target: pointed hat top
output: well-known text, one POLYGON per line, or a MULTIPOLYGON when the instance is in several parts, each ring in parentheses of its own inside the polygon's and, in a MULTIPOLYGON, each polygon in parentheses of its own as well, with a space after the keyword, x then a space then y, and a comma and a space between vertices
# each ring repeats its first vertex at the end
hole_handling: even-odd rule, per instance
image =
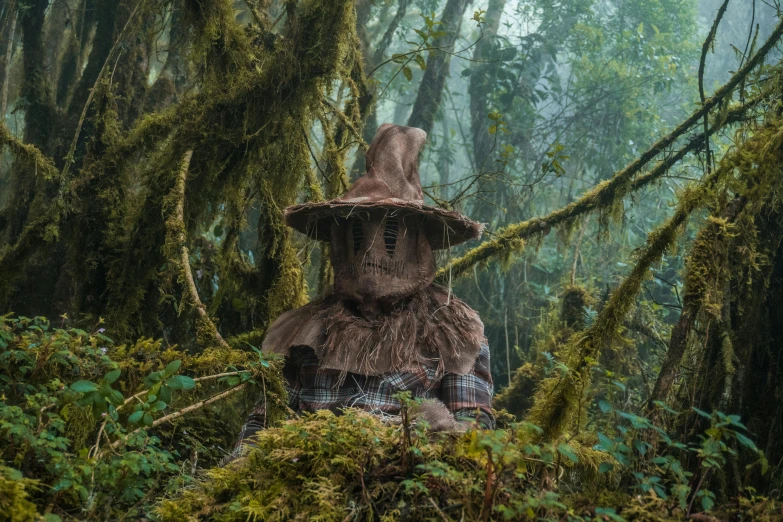
POLYGON ((345 194, 329 201, 296 205, 285 209, 286 222, 289 226, 315 239, 328 241, 330 237, 329 228, 336 218, 346 218, 358 210, 384 209, 395 215, 417 214, 423 218, 423 227, 434 249, 448 248, 468 240, 480 237, 483 227, 459 213, 425 204, 418 169, 418 158, 427 136, 426 132, 417 128, 393 125, 388 123, 380 126, 366 154, 367 171, 345 194))

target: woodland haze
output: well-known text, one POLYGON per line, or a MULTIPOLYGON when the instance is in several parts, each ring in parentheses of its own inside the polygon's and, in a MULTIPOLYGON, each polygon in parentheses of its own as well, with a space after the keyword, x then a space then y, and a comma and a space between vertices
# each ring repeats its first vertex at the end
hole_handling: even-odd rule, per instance
POLYGON ((338 520, 783 521, 783 21, 778 0, 0 0, 0 521, 117 520, 338 520), (426 202, 485 224, 484 236, 439 254, 437 281, 480 313, 491 352, 497 429, 435 434, 415 418, 421 404, 402 393, 400 418, 393 422, 356 410, 290 416, 286 406, 282 359, 259 351, 272 320, 326 292, 335 281, 327 247, 285 226, 284 207, 336 198, 365 172, 365 152, 381 123, 422 128, 429 135, 419 165, 426 202), (270 424, 244 459, 221 467, 257 397, 263 397, 270 424))

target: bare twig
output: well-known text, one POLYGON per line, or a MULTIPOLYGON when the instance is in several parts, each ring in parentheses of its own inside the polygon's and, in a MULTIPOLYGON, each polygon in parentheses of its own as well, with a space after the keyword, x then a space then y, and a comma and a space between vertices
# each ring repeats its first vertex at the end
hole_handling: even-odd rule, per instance
POLYGON ((80 115, 68 154, 66 156, 61 176, 59 193, 59 197, 63 197, 65 192, 67 176, 71 166, 75 161, 75 153, 82 127, 86 118, 87 113, 99 84, 102 80, 107 69, 107 66, 124 34, 140 7, 147 0, 139 0, 127 20, 106 58, 90 92, 80 115))
POLYGON ((184 290, 197 314, 206 324, 210 332, 219 346, 226 349, 231 349, 222 337, 210 317, 205 306, 200 300, 190 266, 189 251, 186 244, 184 216, 185 185, 188 171, 192 157, 193 151, 188 149, 183 156, 175 185, 172 191, 176 199, 176 204, 173 217, 176 227, 178 237, 174 238, 179 247, 179 253, 180 257, 179 262, 181 275, 184 280, 184 290))
MULTIPOLYGON (((704 73, 706 62, 706 56, 714 41, 718 26, 726 10, 730 0, 725 0, 719 9, 716 17, 706 39, 703 44, 700 60, 698 74, 698 86, 701 103, 704 104, 706 100, 704 88, 704 73)), ((711 172, 711 162, 710 141, 708 135, 704 142, 705 152, 705 163, 707 172, 711 172)), ((705 137, 708 133, 709 121, 709 112, 704 114, 704 129, 705 137)))
MULTIPOLYGON (((249 373, 246 371, 234 371, 232 372, 228 372, 200 377, 193 379, 196 383, 210 380, 214 380, 219 378, 233 376, 238 376, 244 373, 249 373)), ((110 417, 107 415, 104 421, 101 425, 96 440, 96 444, 90 449, 90 454, 95 455, 99 453, 100 442, 101 434, 105 435, 104 431, 110 417)), ((134 400, 138 400, 149 392, 149 390, 144 390, 126 399, 123 404, 117 407, 115 411, 119 411, 134 400)))
MULTIPOLYGON (((225 391, 206 399, 193 404, 187 407, 155 420, 149 428, 154 428, 162 424, 166 423, 218 401, 244 389, 248 383, 243 383, 225 391)), ((143 429, 140 427, 127 434, 126 437, 118 439, 111 444, 112 449, 116 448, 131 435, 143 429)))
POLYGON ((428 499, 431 504, 440 518, 446 522, 450 522, 451 519, 446 516, 431 497, 428 497, 428 499))

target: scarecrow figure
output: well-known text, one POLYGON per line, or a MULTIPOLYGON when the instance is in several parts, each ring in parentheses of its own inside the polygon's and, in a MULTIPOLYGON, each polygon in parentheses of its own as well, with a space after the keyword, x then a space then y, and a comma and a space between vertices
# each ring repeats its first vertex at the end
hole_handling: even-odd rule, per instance
MULTIPOLYGON (((316 240, 328 241, 334 273, 334 290, 318 300, 282 315, 270 326, 261 351, 284 355, 290 409, 305 413, 327 408, 339 414, 341 408, 354 407, 378 414, 397 414, 401 407, 394 394, 408 390, 414 398, 427 399, 420 414, 434 429, 459 430, 476 423, 485 428, 494 427, 490 403, 493 391, 487 342, 477 313, 442 287, 433 284, 436 270, 434 250, 444 249, 480 236, 483 227, 458 213, 425 205, 418 170, 418 157, 427 135, 421 129, 385 124, 380 127, 366 155, 367 172, 344 195, 331 201, 296 205, 285 210, 286 224, 316 240)), ((266 425, 263 399, 252 411, 240 436, 240 444, 266 425)))

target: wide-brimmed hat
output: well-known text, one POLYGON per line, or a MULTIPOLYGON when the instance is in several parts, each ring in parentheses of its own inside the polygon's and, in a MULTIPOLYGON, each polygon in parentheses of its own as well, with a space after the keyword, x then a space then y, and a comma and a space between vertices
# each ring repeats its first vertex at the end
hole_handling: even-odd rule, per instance
POLYGON ((412 214, 422 217, 421 223, 433 249, 444 249, 481 236, 483 226, 454 211, 447 210, 425 204, 418 169, 419 154, 428 134, 421 129, 383 123, 378 130, 366 154, 367 171, 344 195, 329 201, 294 205, 285 210, 286 224, 316 240, 329 241, 332 223, 358 213, 385 210, 390 215, 401 217, 412 214))

